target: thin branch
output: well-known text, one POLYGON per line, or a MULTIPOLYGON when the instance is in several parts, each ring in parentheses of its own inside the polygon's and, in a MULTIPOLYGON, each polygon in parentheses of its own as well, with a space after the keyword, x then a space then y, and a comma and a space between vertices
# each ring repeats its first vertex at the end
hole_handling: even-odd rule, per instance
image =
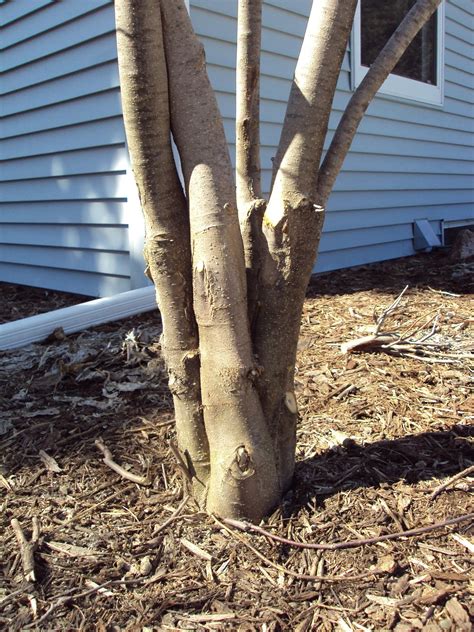
POLYGON ((390 540, 394 540, 406 537, 412 537, 440 529, 469 520, 474 520, 474 512, 449 519, 442 522, 436 523, 422 527, 376 537, 360 539, 334 543, 308 543, 291 540, 274 534, 264 528, 247 522, 230 519, 224 519, 223 522, 227 525, 245 532, 252 532, 260 534, 280 543, 298 548, 330 551, 350 549, 390 540))
POLYGON ((128 471, 121 466, 113 460, 113 457, 111 452, 103 442, 100 438, 94 441, 96 446, 104 455, 103 461, 106 465, 119 474, 121 477, 131 481, 140 485, 149 485, 150 483, 147 477, 140 476, 128 471))
POLYGON ((463 478, 467 477, 474 472, 474 464, 465 469, 443 483, 437 487, 433 490, 430 496, 430 500, 435 499, 439 494, 450 486, 454 483, 463 478))
POLYGON ((374 576, 385 574, 385 571, 370 571, 363 574, 350 576, 338 575, 309 575, 295 572, 279 564, 272 561, 253 546, 243 537, 237 532, 229 528, 226 523, 232 523, 240 521, 231 521, 228 519, 222 522, 213 516, 216 523, 230 534, 241 542, 244 546, 250 550, 260 559, 270 566, 283 573, 301 580, 319 582, 323 581, 331 583, 349 581, 360 581, 369 579, 374 576))
POLYGON ((236 178, 237 200, 239 211, 239 218, 246 214, 246 206, 254 200, 262 197, 261 188, 259 123, 260 111, 259 103, 260 99, 260 62, 262 7, 262 0, 239 0, 238 7, 238 18, 236 84, 236 178))
POLYGON ((441 0, 418 0, 403 20, 371 66, 363 80, 354 93, 341 119, 320 170, 318 189, 320 197, 323 202, 328 199, 346 156, 349 150, 359 125, 370 103, 385 80, 392 71, 416 35, 440 5, 441 0))

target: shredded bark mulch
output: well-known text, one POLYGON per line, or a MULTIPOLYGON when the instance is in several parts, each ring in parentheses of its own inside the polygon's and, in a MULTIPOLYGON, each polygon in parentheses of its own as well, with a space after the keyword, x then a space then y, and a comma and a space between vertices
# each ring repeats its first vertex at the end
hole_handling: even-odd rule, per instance
MULTIPOLYGON (((160 325, 156 312, 53 341, 0 354, 0 626, 10 630, 185 630, 294 631, 325 630, 470 631, 472 607, 474 431, 473 362, 472 265, 452 263, 442 252, 322 275, 311 284, 303 315, 296 383, 300 415, 295 485, 282 504, 263 524, 266 534, 242 530, 199 512, 187 492, 187 480, 168 444, 176 436, 159 343, 160 325), (383 331, 399 337, 397 345, 343 355, 340 345, 371 334, 382 315, 383 331), (382 537, 459 518, 456 522, 407 537, 382 537), (316 545, 347 543, 332 550, 303 549, 269 536, 316 545), (396 309, 384 316, 384 312, 408 285, 396 309), (114 469, 103 461, 107 454, 123 468, 114 469), (347 549, 350 540, 370 540, 347 549)), ((19 305, 30 301, 30 289, 16 290, 19 305)))
POLYGON ((30 287, 19 285, 0 282, 0 324, 9 322, 77 304, 79 304, 91 299, 82 295, 30 287))

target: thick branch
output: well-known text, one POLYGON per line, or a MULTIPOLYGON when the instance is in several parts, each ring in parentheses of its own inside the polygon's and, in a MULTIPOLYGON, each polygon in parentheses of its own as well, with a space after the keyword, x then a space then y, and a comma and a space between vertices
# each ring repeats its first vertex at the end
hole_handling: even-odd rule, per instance
POLYGON ((442 0, 419 0, 408 13, 380 53, 351 98, 341 119, 320 170, 318 190, 320 199, 325 203, 331 192, 342 165, 351 145, 359 125, 370 103, 377 92, 396 65, 416 35, 437 9, 442 0))
POLYGON ((168 81, 163 46, 161 16, 156 0, 115 0, 117 39, 122 101, 127 138, 134 172, 146 221, 146 257, 155 286, 163 323, 163 351, 169 373, 169 385, 173 394, 180 451, 184 453, 194 471, 197 492, 204 493, 209 467, 208 445, 203 422, 200 397, 198 341, 192 302, 191 254, 187 203, 178 177, 171 149, 168 81))
POLYGON ((257 394, 253 385, 254 367, 247 312, 244 254, 238 219, 232 170, 227 144, 217 103, 207 75, 203 47, 195 35, 185 7, 182 0, 168 0, 161 3, 165 49, 169 75, 172 131, 179 150, 188 194, 192 236, 194 306, 199 330, 201 367, 201 387, 205 424, 210 447, 211 473, 206 508, 222 515, 247 515, 252 519, 260 519, 278 500, 278 486, 272 448, 257 394))
POLYGON ((263 409, 276 443, 276 449, 280 456, 280 471, 283 488, 290 486, 294 464, 295 430, 297 414, 294 395, 293 377, 302 306, 308 281, 313 267, 323 223, 324 211, 317 201, 317 171, 322 151, 334 94, 354 16, 357 0, 316 0, 313 4, 292 87, 281 139, 274 166, 277 170, 271 195, 263 223, 267 252, 262 270, 259 292, 260 309, 257 318, 254 335, 254 346, 263 370, 259 388, 263 409))
POLYGON ((291 201, 291 197, 304 198, 315 201, 317 188, 318 168, 328 127, 330 113, 337 82, 354 16, 357 0, 314 0, 295 72, 278 150, 274 162, 274 181, 268 214, 273 224, 283 215, 284 200, 291 201))
POLYGON ((236 184, 238 212, 244 248, 247 282, 249 321, 253 323, 258 299, 258 282, 261 265, 262 235, 262 219, 267 204, 262 199, 261 184, 259 122, 260 116, 260 62, 262 7, 262 0, 239 0, 238 7, 237 59, 236 68, 236 184))

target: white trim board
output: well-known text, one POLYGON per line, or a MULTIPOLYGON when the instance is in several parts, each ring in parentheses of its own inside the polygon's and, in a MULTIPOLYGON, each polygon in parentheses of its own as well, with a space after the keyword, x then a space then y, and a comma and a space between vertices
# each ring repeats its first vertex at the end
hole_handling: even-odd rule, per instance
POLYGON ((25 346, 31 343, 41 341, 48 337, 55 329, 62 327, 66 334, 74 333, 98 325, 118 320, 141 313, 157 309, 155 294, 155 288, 151 286, 125 292, 109 297, 102 298, 26 318, 0 325, 0 350, 6 350, 25 346))

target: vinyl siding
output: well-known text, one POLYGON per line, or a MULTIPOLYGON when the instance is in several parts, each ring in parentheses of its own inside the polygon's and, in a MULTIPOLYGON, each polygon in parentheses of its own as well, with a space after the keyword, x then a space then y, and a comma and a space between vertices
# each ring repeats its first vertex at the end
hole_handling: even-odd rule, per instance
POLYGON ((93 296, 105 296, 130 289, 132 264, 129 251, 129 168, 121 112, 115 38, 113 4, 110 0, 92 0, 53 2, 37 0, 14 0, 0 6, 2 52, 0 170, 0 280, 75 292, 93 296))
MULTIPOLYGON (((442 220, 450 221, 474 218, 473 176, 474 172, 474 68, 473 39, 474 27, 473 8, 469 0, 451 0, 446 7, 445 96, 444 106, 439 108, 388 97, 377 97, 371 105, 355 139, 330 200, 316 270, 322 271, 413 254, 413 220, 428 218, 439 234, 442 220)), ((268 0, 264 3, 262 42, 261 118, 263 188, 268 192, 271 176, 271 159, 275 154, 293 73, 311 2, 307 0, 291 3, 286 0, 268 0)), ((204 42, 211 80, 217 92, 232 153, 234 148, 236 10, 234 2, 210 0, 191 0, 193 24, 204 42)), ((330 133, 326 146, 351 95, 350 56, 349 50, 345 58, 330 120, 330 133)))
MULTIPOLYGON (((131 288, 133 274, 140 284, 146 284, 145 277, 135 271, 140 268, 138 224, 130 218, 137 205, 131 186, 120 104, 112 1, 104 0, 72 1, 14 0, 0 6, 2 33, 1 157, 0 192, 0 279, 102 296, 131 288)), ((361 125, 330 201, 316 270, 323 271, 413 254, 413 220, 428 218, 436 231, 441 232, 441 221, 473 221, 474 129, 474 8, 470 0, 449 0, 446 7, 445 67, 445 99, 442 108, 380 96, 375 99, 361 125)), ((268 194, 274 156, 311 0, 265 0, 262 38, 261 117, 263 187, 268 194)), ((232 157, 234 153, 236 18, 235 0, 191 0, 191 16, 195 29, 205 45, 209 73, 219 101, 232 157)), ((331 135, 351 94, 351 50, 347 50, 330 119, 331 135)))

